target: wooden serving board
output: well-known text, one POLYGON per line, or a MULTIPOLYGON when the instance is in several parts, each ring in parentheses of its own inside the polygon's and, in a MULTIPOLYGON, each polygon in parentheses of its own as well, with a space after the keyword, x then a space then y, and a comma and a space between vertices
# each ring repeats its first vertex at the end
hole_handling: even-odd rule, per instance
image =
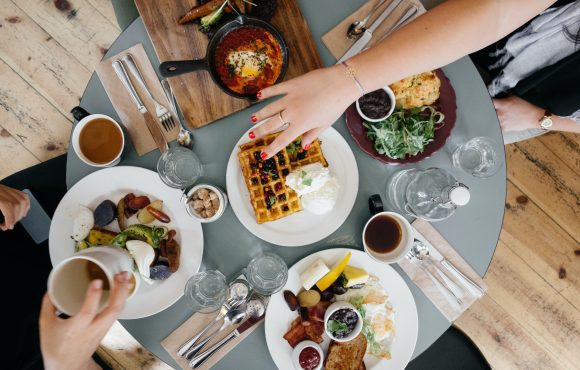
MULTIPOLYGON (((177 20, 196 4, 196 0, 134 0, 137 6, 160 62, 172 60, 199 59, 205 57, 208 40, 207 36, 198 31, 198 24, 178 25, 177 20)), ((234 98, 226 94, 215 84, 207 71, 197 71, 168 79, 189 128, 198 128, 250 106, 247 100, 234 98)), ((289 50, 289 64, 285 80, 295 77, 322 66, 321 60, 307 24, 295 0, 277 0, 278 6, 272 23, 283 35, 289 50)))

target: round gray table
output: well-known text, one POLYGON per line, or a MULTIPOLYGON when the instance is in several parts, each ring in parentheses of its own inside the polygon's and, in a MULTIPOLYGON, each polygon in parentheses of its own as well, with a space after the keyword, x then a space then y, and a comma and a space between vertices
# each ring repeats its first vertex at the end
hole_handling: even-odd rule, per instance
MULTIPOLYGON (((261 250, 270 250, 282 256, 289 266, 311 253, 335 246, 351 245, 361 249, 361 234, 365 221, 370 217, 366 199, 377 192, 384 197, 388 177, 396 170, 403 168, 386 165, 367 156, 354 143, 346 128, 343 117, 333 125, 352 147, 359 169, 360 178, 358 195, 354 208, 342 227, 325 239, 312 245, 295 248, 274 246, 255 237, 243 227, 229 207, 221 219, 214 223, 203 225, 204 239, 203 266, 218 269, 230 277, 245 267, 251 258, 261 250)), ((459 209, 452 218, 433 224, 482 277, 486 271, 494 253, 502 224, 506 186, 505 164, 495 177, 483 180, 471 177, 453 168, 447 147, 415 166, 420 168, 439 167, 449 170, 461 181, 471 188, 472 199, 468 205, 459 209)), ((443 68, 454 87, 457 95, 458 116, 452 137, 470 138, 477 136, 487 136, 501 143, 502 139, 496 114, 486 88, 469 58, 464 58, 443 68)), ((204 165, 204 180, 226 189, 225 170, 231 150, 239 138, 249 128, 251 114, 262 105, 257 105, 194 131, 196 143, 194 149, 204 165), (220 146, 215 145, 218 137, 220 146)), ((138 341, 171 366, 178 367, 176 363, 161 346, 160 342, 192 314, 183 298, 164 311, 143 319, 121 321, 123 325, 138 341)), ((333 65, 335 61, 320 40, 321 36, 362 4, 364 0, 341 2, 340 7, 332 0, 299 0, 302 11, 307 21, 325 65, 333 65)), ((215 365, 215 369, 266 369, 275 368, 266 346, 263 325, 215 365)), ((451 325, 399 268, 395 266, 407 282, 415 298, 419 317, 419 332, 414 357, 421 354, 451 325)), ((137 43, 142 43, 154 67, 159 63, 141 20, 137 19, 113 44, 105 59, 137 43)), ((119 119, 96 74, 92 75, 80 104, 91 113, 102 113, 119 119)), ((158 149, 139 158, 128 140, 121 164, 154 169, 159 155, 158 149)), ((82 178, 97 169, 85 165, 70 149, 67 164, 67 184, 69 188, 82 178)))

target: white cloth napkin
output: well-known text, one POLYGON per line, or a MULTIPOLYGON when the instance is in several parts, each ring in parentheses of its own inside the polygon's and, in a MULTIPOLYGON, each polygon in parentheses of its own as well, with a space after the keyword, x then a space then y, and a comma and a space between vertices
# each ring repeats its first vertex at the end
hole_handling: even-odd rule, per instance
MULTIPOLYGON (((411 262, 407 258, 398 263, 402 269, 450 322, 454 321, 481 296, 476 295, 474 290, 467 288, 441 265, 440 262, 433 259, 433 264, 442 271, 450 281, 456 285, 456 292, 462 303, 458 304, 449 294, 442 293, 441 289, 430 279, 428 275, 419 265, 420 262, 411 262)), ((423 242, 429 247, 431 255, 439 254, 443 256, 461 272, 486 291, 487 287, 482 279, 429 222, 421 220, 416 220, 412 225, 415 230, 415 238, 423 242)), ((433 276, 438 277, 438 273, 434 270, 433 266, 425 266, 431 272, 433 276)))

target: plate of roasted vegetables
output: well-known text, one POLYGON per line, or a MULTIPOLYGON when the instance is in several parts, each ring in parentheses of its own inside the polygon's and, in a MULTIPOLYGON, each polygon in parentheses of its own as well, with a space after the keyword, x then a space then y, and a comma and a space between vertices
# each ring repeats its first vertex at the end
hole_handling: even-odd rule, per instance
POLYGON ((79 251, 89 248, 108 246, 122 249, 131 255, 134 261, 133 269, 139 281, 137 293, 128 301, 120 319, 137 319, 155 314, 167 308, 181 297, 188 278, 199 270, 203 253, 203 236, 201 224, 190 217, 181 201, 181 191, 166 186, 153 171, 136 167, 113 167, 94 172, 81 180, 70 189, 59 204, 54 214, 49 237, 49 247, 51 262, 55 265, 79 251))
POLYGON ((266 313, 265 324, 266 341, 271 356, 280 370, 304 369, 403 369, 412 357, 418 334, 418 318, 415 302, 407 284, 391 266, 376 261, 360 250, 337 248, 318 252, 304 258, 290 268, 287 284, 282 290, 271 297, 266 313))

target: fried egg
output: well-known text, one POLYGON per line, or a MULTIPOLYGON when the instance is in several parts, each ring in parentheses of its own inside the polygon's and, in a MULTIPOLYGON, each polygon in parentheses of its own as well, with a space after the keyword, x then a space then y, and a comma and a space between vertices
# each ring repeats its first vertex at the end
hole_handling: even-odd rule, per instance
POLYGON ((94 217, 92 211, 86 207, 79 205, 78 210, 74 218, 73 225, 73 239, 76 241, 81 241, 85 239, 89 234, 90 230, 94 227, 94 217))
POLYGON ((389 350, 391 343, 395 336, 394 318, 395 313, 390 303, 388 295, 380 283, 379 279, 375 275, 370 275, 369 279, 363 288, 357 289, 349 289, 344 295, 336 295, 336 301, 348 301, 351 303, 362 300, 360 305, 361 309, 364 313, 364 323, 371 329, 374 334, 374 339, 380 346, 374 354, 372 350, 373 345, 368 347, 371 353, 384 358, 390 358, 389 350))
POLYGON ((234 67, 234 73, 244 78, 250 78, 259 76, 268 60, 268 56, 264 53, 261 53, 249 50, 241 50, 237 51, 232 51, 228 56, 228 63, 234 67))

